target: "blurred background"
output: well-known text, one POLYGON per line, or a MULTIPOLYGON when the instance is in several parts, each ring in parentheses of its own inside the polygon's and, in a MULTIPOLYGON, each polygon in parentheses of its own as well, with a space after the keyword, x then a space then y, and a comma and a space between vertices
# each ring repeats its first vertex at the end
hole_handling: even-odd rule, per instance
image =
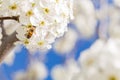
MULTIPOLYGON (((115 71, 111 71, 112 75, 114 72, 116 75, 120 75, 120 64, 118 55, 113 58, 118 58, 115 62, 111 62, 113 57, 105 57, 109 55, 110 54, 100 54, 103 53, 113 53, 112 56, 114 56, 114 53, 119 53, 120 41, 120 14, 119 16, 120 10, 120 0, 74 0, 74 20, 71 21, 68 25, 68 32, 66 32, 64 36, 56 40, 57 41, 53 44, 53 48, 45 52, 35 51, 37 52, 33 54, 29 54, 29 51, 23 46, 19 46, 15 47, 5 59, 1 65, 0 66, 0 80, 120 80, 120 78, 117 78, 113 75, 108 78, 104 75, 108 74, 101 75, 99 72, 96 77, 92 78, 91 77, 96 75, 95 72, 96 72, 93 68, 100 72, 107 72, 105 67, 103 69, 104 64, 100 64, 104 62, 109 63, 116 63, 111 65, 118 65, 117 66, 117 70, 115 66, 115 71), (89 67, 94 63, 98 63, 98 64, 93 65, 95 66, 89 67), (77 78, 81 76, 85 78, 77 78), (93 74, 89 77, 88 74, 93 74), (92 59, 96 59, 94 60, 96 61, 92 60, 92 59), (103 61, 101 62, 99 63, 99 61, 103 61), (105 78, 102 77, 104 76, 105 78)), ((113 66, 112 67, 109 69, 113 69, 113 66)))

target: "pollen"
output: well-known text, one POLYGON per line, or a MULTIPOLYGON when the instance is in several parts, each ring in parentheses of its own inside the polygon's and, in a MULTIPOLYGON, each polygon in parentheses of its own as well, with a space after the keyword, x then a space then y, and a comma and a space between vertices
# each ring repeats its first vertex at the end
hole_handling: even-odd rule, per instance
POLYGON ((33 27, 33 25, 31 24, 27 24, 26 27, 29 28, 33 27))
POLYGON ((47 8, 44 8, 44 13, 47 14, 51 11, 47 8))
POLYGON ((112 75, 110 76, 109 76, 108 80, 118 80, 116 76, 112 75))
POLYGON ((45 25, 45 21, 41 21, 40 24, 40 26, 44 26, 45 25))
POLYGON ((59 1, 59 0, 55 0, 57 4, 59 1))
POLYGON ((35 3, 31 3, 31 4, 33 8, 36 4, 35 3))
POLYGON ((42 40, 38 42, 39 47, 40 46, 44 45, 44 41, 42 40))
POLYGON ((92 65, 94 62, 94 60, 93 59, 89 59, 86 64, 88 66, 92 65))
POLYGON ((64 18, 67 17, 65 13, 63 13, 60 15, 64 17, 64 18))
POLYGON ((26 39, 24 42, 24 44, 29 44, 29 41, 26 39))
POLYGON ((0 0, 0 4, 2 4, 2 1, 0 0))
POLYGON ((13 4, 8 7, 12 10, 16 10, 17 8, 17 4, 13 3, 15 4, 13 4))
POLYGON ((33 15, 33 11, 32 10, 28 10, 30 11, 27 11, 26 16, 30 16, 29 17, 33 15))

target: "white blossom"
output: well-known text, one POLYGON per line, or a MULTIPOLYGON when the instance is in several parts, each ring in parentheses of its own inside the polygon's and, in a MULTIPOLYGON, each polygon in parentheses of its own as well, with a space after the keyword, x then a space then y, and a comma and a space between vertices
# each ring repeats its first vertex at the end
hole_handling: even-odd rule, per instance
POLYGON ((94 34, 96 26, 97 21, 96 16, 95 9, 93 4, 91 0, 75 0, 74 3, 74 14, 75 18, 73 22, 73 24, 74 22, 76 26, 79 31, 83 36, 88 37, 92 36, 94 34))
POLYGON ((48 73, 47 72, 46 66, 41 62, 35 61, 34 62, 30 64, 27 70, 28 71, 19 71, 14 74, 16 75, 12 77, 14 77, 14 80, 44 80, 47 76, 48 73))
POLYGON ((19 15, 21 10, 20 9, 20 4, 21 0, 17 1, 19 0, 3 0, 2 2, 0 12, 1 10, 0 16, 14 16, 19 15))
POLYGON ((53 80, 71 80, 74 75, 80 72, 80 70, 77 63, 72 59, 71 59, 67 61, 65 65, 61 66, 63 65, 58 65, 53 68, 51 73, 53 80))
POLYGON ((10 35, 15 32, 18 27, 20 27, 20 25, 17 21, 13 20, 5 20, 4 23, 4 28, 7 35, 10 35))
POLYGON ((86 80, 84 75, 81 71, 78 73, 73 75, 72 79, 70 80, 86 80))
POLYGON ((67 53, 71 53, 69 52, 72 51, 72 50, 75 46, 76 42, 78 38, 78 36, 75 30, 74 30, 70 28, 69 27, 68 31, 63 37, 56 41, 54 45, 54 49, 59 53, 63 54, 67 53))
POLYGON ((110 21, 108 30, 109 32, 110 37, 115 38, 120 38, 120 35, 119 28, 120 30, 119 25, 120 27, 119 21, 120 17, 119 16, 120 10, 114 7, 110 7, 109 11, 109 15, 110 21))

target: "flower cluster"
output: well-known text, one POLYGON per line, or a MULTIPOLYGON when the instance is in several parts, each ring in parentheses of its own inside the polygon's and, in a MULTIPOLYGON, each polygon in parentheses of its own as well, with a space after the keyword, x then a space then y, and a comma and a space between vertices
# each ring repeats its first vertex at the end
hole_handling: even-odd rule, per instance
POLYGON ((53 69, 51 75, 52 73, 53 80, 62 80, 60 79, 65 80, 120 80, 120 53, 119 55, 120 49, 120 40, 112 38, 111 38, 107 41, 106 41, 99 39, 88 49, 82 52, 81 51, 81 56, 80 56, 78 61, 74 61, 68 60, 69 62, 66 64, 62 66, 57 66, 54 68, 53 69), (64 78, 62 77, 63 75, 64 77, 64 78))
POLYGON ((119 74, 120 70, 119 72, 120 68, 120 64, 119 59, 120 61, 120 56, 119 51, 120 53, 120 48, 118 44, 120 44, 120 41, 115 41, 117 40, 110 38, 112 39, 110 39, 106 42, 102 40, 98 40, 94 43, 90 49, 86 50, 81 53, 82 54, 80 58, 79 57, 79 61, 81 66, 81 73, 77 75, 80 77, 77 79, 75 80, 120 80, 120 72, 119 74), (80 76, 79 75, 83 75, 82 77, 80 76), (81 78, 85 77, 84 78, 84 79, 81 78))
POLYGON ((76 73, 72 79, 73 80, 120 80, 120 48, 120 33, 119 31, 120 27, 119 27, 120 25, 119 20, 120 22, 120 17, 119 15, 120 11, 118 7, 119 7, 119 0, 114 0, 115 8, 113 5, 108 7, 108 6, 105 2, 107 1, 100 1, 105 3, 102 4, 104 4, 97 12, 98 15, 97 16, 100 21, 99 31, 100 31, 99 35, 100 39, 96 40, 96 42, 88 49, 80 53, 81 54, 79 58, 78 64, 80 64, 80 71, 77 75, 76 73), (107 37, 105 39, 100 37, 102 35, 107 37))
POLYGON ((20 19, 16 20, 20 23, 16 31, 17 33, 16 37, 20 40, 15 44, 24 44, 27 48, 31 50, 42 49, 50 49, 51 47, 51 43, 53 43, 55 39, 63 35, 66 30, 67 32, 67 25, 69 22, 70 18, 73 18, 72 3, 73 3, 72 0, 3 0, 5 1, 0 0, 0 17, 4 17, 9 16, 11 17, 16 16, 20 19))

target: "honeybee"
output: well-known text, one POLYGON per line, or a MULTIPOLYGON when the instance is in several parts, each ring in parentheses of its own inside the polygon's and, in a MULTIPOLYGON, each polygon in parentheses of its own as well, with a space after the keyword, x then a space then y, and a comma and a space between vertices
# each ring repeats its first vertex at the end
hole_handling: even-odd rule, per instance
POLYGON ((28 39, 31 38, 31 37, 33 34, 35 30, 35 27, 33 26, 28 29, 26 34, 25 35, 28 39))

